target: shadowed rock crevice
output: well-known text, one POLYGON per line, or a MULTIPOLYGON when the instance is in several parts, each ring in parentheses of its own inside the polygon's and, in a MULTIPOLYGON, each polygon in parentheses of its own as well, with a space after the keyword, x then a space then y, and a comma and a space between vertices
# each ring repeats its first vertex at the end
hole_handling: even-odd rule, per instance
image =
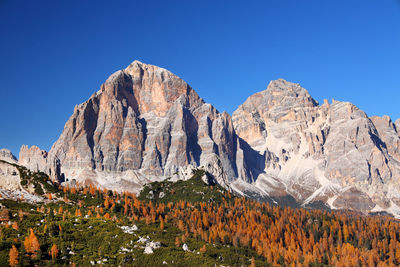
POLYGON ((370 137, 373 142, 377 148, 378 148, 382 151, 386 151, 387 149, 386 144, 380 139, 376 133, 370 133, 370 137))
POLYGON ((248 182, 255 182, 260 174, 265 173, 265 152, 263 155, 253 149, 247 142, 240 138, 238 139, 239 141, 240 147, 243 151, 244 155, 244 159, 247 172, 247 177, 249 178, 248 182))
POLYGON ((145 145, 147 138, 147 125, 146 121, 142 118, 138 118, 137 120, 138 124, 138 125, 142 126, 140 127, 143 138, 143 139, 140 145, 140 163, 138 166, 138 168, 141 168, 143 164, 143 153, 145 149, 145 145))
MULTIPOLYGON (((84 129, 86 133, 86 139, 89 147, 91 151, 92 159, 94 156, 94 149, 95 143, 93 138, 97 125, 97 114, 96 110, 98 110, 98 103, 93 103, 97 100, 95 98, 88 102, 88 103, 85 110, 84 111, 84 116, 83 114, 84 120, 84 129)), ((91 167, 95 168, 95 164, 91 167)))
POLYGON ((190 111, 186 109, 184 109, 184 114, 185 130, 186 128, 188 134, 187 136, 186 155, 187 153, 189 163, 190 163, 194 162, 198 167, 200 164, 200 158, 202 151, 201 147, 198 143, 198 127, 199 129, 198 123, 196 119, 190 111))

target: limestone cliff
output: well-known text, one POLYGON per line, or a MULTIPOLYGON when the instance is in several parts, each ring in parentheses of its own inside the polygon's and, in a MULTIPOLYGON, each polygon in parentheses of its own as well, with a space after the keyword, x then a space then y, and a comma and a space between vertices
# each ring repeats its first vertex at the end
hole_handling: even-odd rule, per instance
POLYGON ((10 150, 6 149, 0 149, 0 160, 6 161, 10 163, 16 163, 17 161, 17 160, 13 154, 12 154, 10 150))
POLYGON ((236 157, 238 142, 230 116, 226 113, 219 113, 211 104, 206 104, 188 84, 167 70, 154 66, 135 61, 125 69, 112 74, 96 93, 91 96, 89 100, 75 107, 73 114, 67 122, 61 135, 47 154, 23 147, 20 154, 21 164, 36 167, 50 173, 55 180, 76 179, 77 182, 98 184, 109 188, 136 191, 147 181, 172 176, 185 166, 204 166, 217 175, 216 179, 226 186, 228 177, 232 179, 237 176, 236 157), (47 161, 45 168, 42 163, 47 161))
MULTIPOLYGON (((281 79, 271 82, 266 90, 249 97, 232 115, 236 133, 256 151, 260 164, 259 169, 264 169, 253 186, 264 191, 271 197, 288 193, 301 203, 306 204, 320 200, 327 204, 332 208, 348 208, 363 211, 396 209, 399 204, 400 153, 400 137, 394 125, 387 116, 370 118, 362 111, 352 104, 333 100, 333 103, 324 102, 321 106, 299 85, 281 79)), ((240 182, 236 187, 240 190, 240 182)))

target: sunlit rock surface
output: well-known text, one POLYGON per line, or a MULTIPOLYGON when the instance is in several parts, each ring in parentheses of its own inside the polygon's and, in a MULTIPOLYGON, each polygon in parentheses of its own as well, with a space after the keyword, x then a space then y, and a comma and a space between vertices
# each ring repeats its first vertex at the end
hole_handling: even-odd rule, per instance
POLYGON ((388 117, 370 117, 351 103, 332 100, 320 104, 300 85, 280 79, 270 82, 266 90, 250 96, 232 115, 218 112, 212 105, 205 103, 189 85, 177 76, 162 68, 135 61, 125 69, 112 74, 96 93, 92 95, 88 101, 76 106, 61 135, 48 153, 36 147, 22 146, 19 163, 30 168, 48 173, 55 181, 89 183, 115 190, 138 192, 145 183, 170 177, 174 180, 189 178, 195 168, 201 167, 210 173, 220 184, 241 194, 276 203, 283 199, 290 199, 300 205, 309 205, 318 202, 334 209, 345 208, 364 212, 377 211, 388 211, 400 217, 400 135, 400 119, 394 122, 388 117))

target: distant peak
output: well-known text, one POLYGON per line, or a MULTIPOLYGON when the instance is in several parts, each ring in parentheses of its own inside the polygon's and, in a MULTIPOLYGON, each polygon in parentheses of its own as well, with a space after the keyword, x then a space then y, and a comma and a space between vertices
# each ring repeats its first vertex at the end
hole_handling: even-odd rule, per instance
POLYGON ((272 80, 268 85, 266 90, 256 93, 247 98, 247 99, 238 109, 244 109, 255 110, 253 109, 270 110, 276 107, 279 109, 282 109, 282 107, 292 108, 295 106, 310 107, 314 106, 318 106, 318 102, 312 98, 308 91, 300 86, 298 83, 289 82, 281 78, 276 80, 272 80))

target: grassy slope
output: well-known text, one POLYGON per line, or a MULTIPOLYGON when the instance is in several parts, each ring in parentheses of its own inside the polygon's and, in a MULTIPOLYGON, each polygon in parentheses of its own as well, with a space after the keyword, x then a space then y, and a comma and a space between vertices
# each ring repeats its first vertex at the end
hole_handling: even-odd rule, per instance
POLYGON ((178 202, 176 201, 183 200, 188 201, 193 203, 198 202, 207 202, 212 201, 221 202, 226 190, 218 184, 210 186, 204 183, 201 179, 205 172, 202 170, 197 170, 191 179, 185 181, 181 180, 173 182, 167 180, 159 182, 154 182, 144 187, 141 192, 138 198, 141 200, 150 200, 159 203, 178 202))
MULTIPOLYGON (((249 260, 254 256, 258 265, 268 266, 266 262, 253 251, 247 248, 238 248, 217 244, 209 244, 201 240, 189 236, 185 242, 192 252, 185 252, 182 248, 175 245, 175 239, 182 236, 183 232, 171 223, 166 223, 164 230, 160 229, 159 222, 147 224, 143 221, 133 222, 139 229, 132 234, 124 233, 119 227, 123 225, 130 225, 134 224, 122 215, 122 205, 116 205, 113 215, 122 219, 118 222, 93 217, 87 218, 68 215, 63 222, 62 215, 56 215, 52 212, 48 213, 48 209, 57 210, 61 207, 72 215, 81 201, 81 212, 86 215, 89 206, 99 206, 103 203, 103 199, 99 197, 79 194, 68 195, 70 203, 66 203, 62 201, 35 205, 8 200, 0 200, 1 205, 8 209, 11 222, 17 221, 20 229, 16 230, 11 227, 2 228, 0 239, 0 266, 7 266, 9 250, 14 243, 20 254, 20 264, 24 266, 36 265, 41 266, 65 266, 73 262, 80 266, 88 266, 92 262, 102 261, 102 266, 133 266, 161 266, 164 261, 173 266, 201 266, 228 265, 232 266, 249 265, 249 260), (41 253, 36 260, 24 255, 23 241, 29 232, 29 228, 33 228, 41 246, 41 253), (161 242, 162 247, 154 250, 154 254, 143 254, 143 248, 135 246, 139 237, 148 237, 153 241, 161 242), (53 243, 61 250, 56 260, 52 260, 48 253, 53 243), (24 213, 24 217, 21 222, 17 214, 21 209, 24 213), (199 250, 204 244, 208 250, 204 253, 200 253, 199 250), (128 253, 120 251, 122 247, 130 249, 128 253), (37 212, 38 207, 42 208, 45 212, 37 212)), ((182 199, 193 202, 221 201, 225 191, 220 185, 208 186, 201 179, 204 171, 197 171, 192 179, 173 183, 169 181, 155 182, 144 188, 138 199, 148 201, 149 191, 153 191, 154 196, 150 201, 166 203, 178 201, 182 199), (161 191, 165 194, 164 198, 159 198, 161 191)), ((46 177, 20 169, 23 180, 27 180, 27 184, 42 181, 47 182, 46 177)), ((63 192, 59 191, 57 195, 61 196, 63 192)), ((55 186, 52 190, 58 190, 55 186)))

